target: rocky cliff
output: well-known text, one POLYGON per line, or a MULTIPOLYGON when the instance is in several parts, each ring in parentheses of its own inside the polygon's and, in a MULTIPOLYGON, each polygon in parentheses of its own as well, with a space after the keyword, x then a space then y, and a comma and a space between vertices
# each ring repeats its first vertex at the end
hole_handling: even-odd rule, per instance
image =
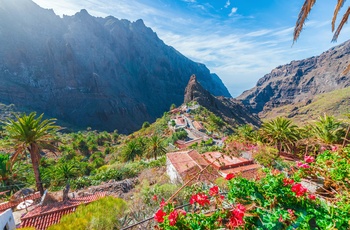
POLYGON ((195 101, 200 105, 206 108, 218 116, 231 125, 236 126, 246 124, 251 124, 254 126, 259 126, 260 122, 259 118, 251 114, 249 110, 241 103, 237 100, 221 96, 214 97, 211 93, 204 89, 198 81, 195 75, 192 75, 185 90, 184 103, 195 101))
POLYGON ((171 47, 163 43, 151 29, 145 26, 142 20, 132 22, 125 20, 120 20, 111 16, 104 18, 92 17, 86 10, 82 10, 74 15, 61 18, 51 10, 43 9, 29 0, 0 0, 0 103, 8 104, 13 103, 18 107, 22 107, 39 112, 44 112, 48 115, 81 127, 89 126, 95 129, 113 130, 117 128, 120 132, 128 133, 141 127, 142 123, 147 120, 151 121, 160 116, 163 112, 168 110, 172 103, 181 104, 183 100, 183 92, 191 75, 196 74, 202 85, 213 94, 230 97, 229 93, 221 81, 215 74, 211 74, 203 64, 193 62, 171 47))
MULTIPOLYGON (((252 112, 259 113, 261 117, 275 109, 285 105, 296 104, 300 106, 309 104, 314 101, 315 96, 321 94, 344 88, 350 86, 350 74, 343 74, 343 71, 350 62, 350 40, 325 52, 318 56, 298 61, 293 61, 289 64, 280 66, 276 68, 259 80, 255 87, 245 92, 237 98, 251 108, 252 112)), ((293 112, 297 114, 298 107, 293 112)))

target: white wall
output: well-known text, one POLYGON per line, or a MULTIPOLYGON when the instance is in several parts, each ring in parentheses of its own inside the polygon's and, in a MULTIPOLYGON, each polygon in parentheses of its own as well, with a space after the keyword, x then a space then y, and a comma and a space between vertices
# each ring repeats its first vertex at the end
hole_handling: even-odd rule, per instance
POLYGON ((4 229, 11 230, 16 229, 16 228, 12 211, 10 208, 3 213, 0 214, 0 228, 1 230, 4 229))
POLYGON ((167 164, 167 173, 171 181, 171 183, 177 184, 178 183, 183 183, 182 179, 178 173, 173 165, 167 157, 166 166, 167 164))

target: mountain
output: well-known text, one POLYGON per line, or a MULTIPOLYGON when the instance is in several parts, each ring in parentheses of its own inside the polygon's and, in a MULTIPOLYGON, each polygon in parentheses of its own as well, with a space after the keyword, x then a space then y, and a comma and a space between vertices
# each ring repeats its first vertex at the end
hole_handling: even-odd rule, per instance
MULTIPOLYGON (((343 74, 343 72, 350 62, 350 40, 332 48, 318 56, 292 62, 288 64, 277 67, 258 81, 255 87, 244 92, 237 99, 246 105, 250 107, 253 113, 258 113, 261 118, 270 118, 281 115, 286 115, 291 118, 296 115, 310 111, 302 108, 314 102, 314 106, 318 104, 315 100, 322 98, 321 95, 337 90, 343 89, 350 86, 350 74, 343 74)), ((345 100, 347 98, 341 97, 340 101, 345 100)))
POLYGON ((217 75, 211 74, 205 65, 191 61, 173 48, 164 44, 152 30, 144 25, 142 20, 131 22, 124 19, 120 20, 111 16, 104 18, 90 16, 86 10, 82 10, 74 15, 59 17, 51 10, 42 9, 30 0, 0 0, 0 59, 0 103, 11 104, 51 116, 78 126, 110 131, 116 129, 123 133, 129 133, 140 128, 144 121, 152 121, 161 116, 164 111, 168 111, 171 104, 181 104, 183 100, 183 92, 191 75, 196 74, 203 87, 215 95, 230 96, 228 91, 217 75))
POLYGON ((202 86, 197 80, 196 76, 192 75, 185 90, 184 103, 188 103, 192 101, 196 101, 200 105, 212 112, 216 115, 220 117, 230 125, 235 126, 246 124, 250 124, 254 126, 259 126, 260 122, 259 118, 251 114, 249 110, 241 103, 237 100, 221 96, 213 96, 209 91, 205 90, 202 86))

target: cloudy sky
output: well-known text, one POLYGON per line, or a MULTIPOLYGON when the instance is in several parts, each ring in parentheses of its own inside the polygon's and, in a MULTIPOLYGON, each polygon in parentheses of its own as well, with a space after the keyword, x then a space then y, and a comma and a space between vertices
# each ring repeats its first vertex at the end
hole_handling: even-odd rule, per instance
MULTIPOLYGON (((318 55, 329 48, 347 40, 350 31, 350 27, 345 26, 336 44, 331 43, 332 35, 330 22, 336 1, 318 1, 312 11, 299 40, 293 46, 292 35, 296 19, 304 0, 217 0, 213 1, 193 0, 58 0, 33 0, 42 7, 52 9, 59 15, 72 15, 84 8, 92 15, 104 17, 110 15, 120 19, 126 19, 133 21, 142 18, 147 26, 151 27, 166 44, 170 45, 191 59, 205 64, 211 71, 218 74, 234 97, 255 85, 258 79, 262 77, 276 67, 291 61, 318 55)), ((346 7, 342 11, 339 15, 340 19, 346 7)))

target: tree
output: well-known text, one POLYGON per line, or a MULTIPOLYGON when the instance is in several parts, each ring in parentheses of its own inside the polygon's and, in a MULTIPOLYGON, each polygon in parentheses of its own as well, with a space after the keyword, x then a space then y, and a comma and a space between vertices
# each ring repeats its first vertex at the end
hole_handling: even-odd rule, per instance
POLYGON ((345 133, 341 123, 337 121, 336 120, 333 116, 327 116, 325 113, 324 116, 320 116, 318 121, 312 126, 312 132, 315 137, 319 140, 326 144, 333 144, 340 143, 341 139, 343 138, 345 133))
POLYGON ((279 152, 283 151, 282 150, 282 149, 291 151, 291 147, 299 138, 299 133, 296 125, 293 125, 291 121, 287 119, 282 117, 279 117, 275 119, 265 123, 263 123, 261 131, 262 131, 262 136, 271 144, 275 145, 279 152))
POLYGON ((174 103, 170 106, 170 110, 172 110, 176 108, 176 105, 174 103))
POLYGON ((166 150, 164 146, 163 147, 163 142, 161 138, 159 136, 155 135, 150 138, 148 146, 148 152, 149 156, 154 156, 156 160, 157 158, 158 157, 156 156, 161 155, 166 153, 166 150))
POLYGON ((147 121, 145 121, 142 126, 142 130, 143 129, 150 127, 150 123, 147 121))
POLYGON ((134 161, 134 160, 137 156, 141 156, 142 154, 142 150, 138 141, 134 139, 135 140, 132 140, 125 145, 122 150, 122 154, 124 161, 134 161))
MULTIPOLYGON (((294 30, 294 34, 293 41, 295 42, 299 37, 304 25, 307 18, 312 8, 316 2, 316 0, 305 0, 305 1, 299 13, 297 21, 294 30)), ((347 10, 343 16, 336 30, 335 29, 335 23, 338 15, 346 0, 337 0, 332 20, 332 32, 334 32, 333 36, 332 41, 336 41, 344 25, 348 20, 350 13, 350 5, 347 10)), ((346 68, 343 73, 344 74, 348 73, 350 70, 350 63, 346 68)))
POLYGON ((33 112, 28 115, 24 114, 22 117, 16 116, 16 119, 9 119, 5 124, 5 130, 7 131, 9 138, 15 142, 15 147, 16 151, 11 157, 11 164, 13 164, 17 157, 21 154, 25 154, 27 149, 29 151, 31 159, 35 177, 37 190, 43 195, 44 191, 40 175, 39 167, 40 153, 40 149, 44 148, 51 149, 54 147, 50 144, 53 139, 51 132, 57 131, 60 127, 55 125, 55 119, 47 119, 43 120, 43 114, 36 118, 36 114, 37 113, 33 112))

